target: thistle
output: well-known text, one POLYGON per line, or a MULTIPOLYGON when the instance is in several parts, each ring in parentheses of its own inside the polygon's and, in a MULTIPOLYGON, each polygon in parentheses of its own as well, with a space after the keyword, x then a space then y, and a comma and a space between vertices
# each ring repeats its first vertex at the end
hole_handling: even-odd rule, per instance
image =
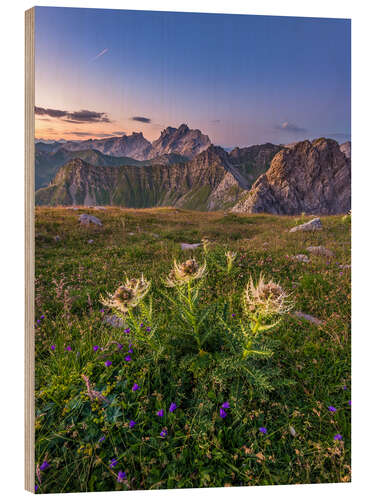
POLYGON ((189 259, 182 263, 178 263, 174 260, 174 265, 166 280, 166 286, 171 287, 181 286, 190 282, 201 278, 204 276, 206 268, 206 261, 200 267, 195 259, 189 259))
POLYGON ((227 259, 227 273, 229 274, 233 266, 233 264, 236 258, 237 254, 236 252, 228 251, 225 254, 225 255, 227 259))
POLYGON ((108 293, 106 298, 102 296, 100 297, 102 304, 125 314, 131 309, 137 306, 148 293, 151 283, 145 279, 143 275, 138 279, 133 278, 127 279, 125 283, 119 286, 113 294, 108 293))
POLYGON ((275 283, 271 280, 266 283, 262 274, 261 274, 256 285, 251 277, 245 289, 244 296, 244 303, 245 309, 251 316, 257 313, 262 316, 268 316, 285 314, 291 310, 293 306, 292 301, 288 300, 289 296, 279 284, 275 283))

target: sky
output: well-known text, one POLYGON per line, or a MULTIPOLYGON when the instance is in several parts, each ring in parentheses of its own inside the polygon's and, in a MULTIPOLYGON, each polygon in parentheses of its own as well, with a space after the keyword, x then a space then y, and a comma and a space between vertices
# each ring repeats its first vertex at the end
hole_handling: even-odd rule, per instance
POLYGON ((342 142, 350 140, 351 124, 351 20, 337 19, 178 13, 95 9, 36 7, 35 43, 36 47, 35 67, 36 75, 36 137, 48 140, 97 138, 141 132, 148 140, 155 140, 166 126, 177 127, 183 123, 208 135, 213 143, 228 148, 269 142, 281 144, 326 136, 342 142))

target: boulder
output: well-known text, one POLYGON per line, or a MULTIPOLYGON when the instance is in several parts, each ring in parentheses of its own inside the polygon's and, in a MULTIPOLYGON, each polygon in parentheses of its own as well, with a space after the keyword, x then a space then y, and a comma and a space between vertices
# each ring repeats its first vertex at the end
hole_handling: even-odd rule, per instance
POLYGON ((84 225, 88 225, 91 223, 95 224, 96 225, 102 226, 102 222, 96 217, 92 215, 86 214, 81 214, 79 217, 79 222, 84 225))
POLYGON ((182 251, 183 250, 193 250, 197 248, 203 244, 199 243, 191 244, 187 243, 180 243, 182 251))
POLYGON ((293 315, 297 317, 303 319, 312 323, 319 326, 319 325, 323 324, 323 321, 310 315, 299 311, 295 311, 293 315))
POLYGON ((334 256, 334 253, 330 250, 326 248, 323 246, 310 246, 305 249, 313 255, 319 256, 332 257, 334 256))
POLYGON ((323 227, 320 218, 315 218, 310 221, 306 223, 296 226, 290 229, 290 232, 305 231, 310 231, 321 230, 323 227))

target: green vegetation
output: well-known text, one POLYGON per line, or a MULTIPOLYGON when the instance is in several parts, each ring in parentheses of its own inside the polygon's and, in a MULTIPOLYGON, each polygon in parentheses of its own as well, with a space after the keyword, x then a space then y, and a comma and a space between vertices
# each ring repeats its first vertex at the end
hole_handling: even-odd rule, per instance
POLYGON ((36 481, 38 493, 57 492, 203 487, 238 485, 293 484, 350 481, 350 268, 350 221, 339 216, 322 217, 323 231, 288 233, 295 224, 295 217, 198 212, 166 207, 138 210, 115 208, 100 210, 37 207, 36 212, 36 277, 35 292, 36 314, 36 481), (333 258, 309 255, 309 264, 292 261, 292 256, 306 252, 306 247, 322 245, 335 252, 333 258), (87 212, 99 217, 103 225, 79 226, 78 215, 87 212), (296 310, 319 318, 323 323, 319 326, 294 316, 296 310), (259 277, 262 273, 266 282, 272 279, 271 294, 260 293, 259 277), (190 251, 181 250, 180 243, 200 243, 204 237, 204 245, 190 251), (113 326, 120 316, 126 324, 113 326))

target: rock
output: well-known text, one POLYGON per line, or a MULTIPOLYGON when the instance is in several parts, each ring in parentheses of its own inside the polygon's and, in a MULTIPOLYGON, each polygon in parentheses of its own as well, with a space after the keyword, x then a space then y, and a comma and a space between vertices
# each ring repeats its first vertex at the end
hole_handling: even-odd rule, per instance
POLYGON ((306 255, 302 254, 297 254, 299 255, 292 256, 291 259, 295 261, 306 263, 309 263, 310 261, 308 257, 306 255))
POLYGON ((104 206, 95 206, 94 209, 97 210, 105 210, 108 208, 104 206))
POLYGON ((193 244, 184 243, 180 243, 182 251, 183 250, 192 250, 197 248, 203 244, 199 243, 193 244))
POLYGON ((291 228, 289 232, 306 231, 308 231, 321 230, 323 226, 322 225, 320 218, 315 218, 310 221, 306 223, 291 228))
POLYGON ((112 326, 116 328, 121 328, 125 326, 125 324, 123 320, 115 315, 107 315, 103 318, 103 322, 112 326))
POLYGON ((102 222, 96 217, 88 214, 82 214, 79 216, 79 220, 81 224, 88 225, 91 223, 95 224, 96 225, 102 226, 102 222))
POLYGON ((333 257, 334 255, 334 253, 330 250, 326 248, 323 246, 310 246, 306 248, 307 251, 314 255, 319 256, 333 257))
POLYGON ((344 153, 346 157, 350 159, 351 157, 351 141, 348 141, 340 145, 340 150, 344 153))
POLYGON ((259 176, 246 196, 242 197, 232 211, 254 213, 269 213, 285 215, 295 215, 304 212, 308 214, 339 214, 346 213, 351 207, 351 161, 340 148, 339 144, 331 139, 321 138, 311 142, 307 140, 295 144, 283 149, 275 155, 267 172, 259 176))
POLYGON ((310 315, 299 311, 295 311, 294 314, 296 317, 304 319, 314 324, 319 325, 323 324, 323 321, 316 318, 310 315))
POLYGON ((88 239, 88 244, 91 244, 95 241, 91 239, 89 241, 88 239))

